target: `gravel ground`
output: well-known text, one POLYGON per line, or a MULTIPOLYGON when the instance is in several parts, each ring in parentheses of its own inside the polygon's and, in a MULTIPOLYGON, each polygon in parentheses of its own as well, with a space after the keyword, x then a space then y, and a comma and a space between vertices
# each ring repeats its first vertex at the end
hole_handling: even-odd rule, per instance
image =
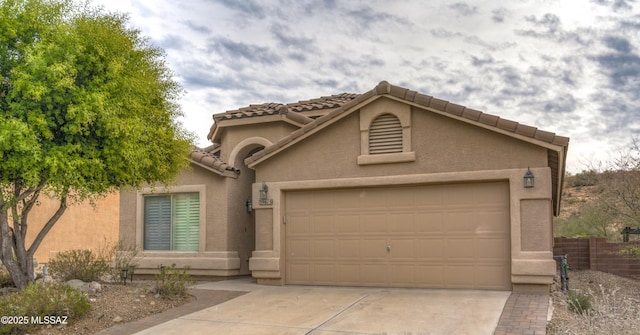
POLYGON ((29 335, 86 335, 93 334, 120 323, 125 323, 140 319, 184 304, 193 300, 192 295, 182 299, 166 300, 149 293, 154 285, 153 281, 135 281, 124 286, 115 284, 102 284, 102 291, 98 296, 90 297, 92 311, 80 319, 69 319, 67 325, 51 326, 44 326, 29 335))
POLYGON ((605 334, 609 335, 620 334, 640 334, 640 281, 597 271, 583 270, 583 271, 569 271, 569 288, 573 291, 589 294, 593 297, 592 311, 585 315, 578 314, 569 310, 565 294, 559 291, 559 285, 555 285, 551 295, 553 302, 553 314, 552 319, 547 328, 547 333, 551 335, 556 334, 605 334))

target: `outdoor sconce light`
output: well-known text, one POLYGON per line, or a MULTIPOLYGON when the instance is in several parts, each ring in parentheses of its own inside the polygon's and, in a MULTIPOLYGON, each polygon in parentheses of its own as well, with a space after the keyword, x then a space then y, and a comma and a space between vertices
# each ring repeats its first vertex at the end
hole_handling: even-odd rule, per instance
POLYGON ((127 286, 126 285, 126 281, 128 277, 128 268, 124 268, 120 271, 122 271, 121 276, 122 281, 123 279, 123 285, 127 286))
POLYGON ((534 176, 530 169, 528 167, 527 171, 524 176, 524 188, 533 188, 534 186, 534 176))
POLYGON ((253 209, 252 207, 252 203, 251 199, 247 199, 246 203, 245 204, 247 212, 247 213, 251 213, 253 209))

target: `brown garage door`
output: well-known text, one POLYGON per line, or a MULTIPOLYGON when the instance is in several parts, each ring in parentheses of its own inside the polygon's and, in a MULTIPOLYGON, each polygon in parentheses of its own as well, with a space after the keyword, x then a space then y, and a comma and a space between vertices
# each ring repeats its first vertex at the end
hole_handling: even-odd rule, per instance
POLYGON ((286 228, 286 284, 447 288, 462 288, 510 290, 509 190, 506 182, 430 185, 424 186, 319 190, 287 192, 285 216, 286 228))

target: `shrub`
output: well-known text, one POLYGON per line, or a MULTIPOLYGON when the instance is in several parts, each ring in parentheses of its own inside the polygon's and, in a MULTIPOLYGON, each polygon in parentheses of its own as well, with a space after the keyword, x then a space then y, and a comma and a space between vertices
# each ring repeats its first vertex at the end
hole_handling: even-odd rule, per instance
POLYGON ((165 299, 181 298, 186 296, 188 287, 195 284, 197 282, 192 279, 188 273, 189 267, 187 266, 182 269, 178 269, 174 263, 168 268, 159 267, 160 273, 155 276, 155 292, 165 299))
POLYGON ((573 177, 570 185, 575 187, 584 186, 592 186, 597 184, 598 180, 598 172, 592 169, 590 170, 583 170, 582 172, 578 173, 573 177))
POLYGON ((27 324, 23 324, 3 325, 0 329, 0 334, 19 334, 29 331, 37 325, 30 322, 32 317, 42 317, 47 316, 68 317, 67 322, 72 318, 82 316, 90 311, 91 306, 85 294, 64 284, 45 283, 43 284, 32 284, 19 292, 0 297, 0 315, 13 316, 25 316, 29 318, 27 324))
POLYGON ((584 314, 589 314, 592 308, 592 304, 593 300, 592 296, 588 294, 574 291, 570 291, 567 297, 567 301, 569 309, 570 310, 576 313, 586 315, 584 314))
POLYGON ((49 262, 49 269, 52 277, 63 281, 67 281, 73 279, 79 279, 86 282, 97 281, 109 271, 109 264, 107 260, 95 254, 90 250, 86 249, 82 250, 75 249, 60 253, 49 262))
POLYGON ((136 257, 140 251, 140 247, 133 246, 125 247, 121 241, 116 245, 107 248, 107 250, 104 254, 104 259, 113 260, 110 268, 108 272, 109 277, 112 282, 116 283, 121 281, 122 269, 129 269, 129 271, 137 266, 136 257))

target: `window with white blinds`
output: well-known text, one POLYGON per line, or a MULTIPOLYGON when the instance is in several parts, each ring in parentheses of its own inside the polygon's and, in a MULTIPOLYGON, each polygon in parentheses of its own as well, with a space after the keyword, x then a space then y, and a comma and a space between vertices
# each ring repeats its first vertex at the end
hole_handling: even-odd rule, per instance
POLYGON ((369 131, 369 154, 372 155, 376 154, 397 153, 403 152, 403 137, 402 126, 399 119, 395 115, 389 114, 384 114, 375 118, 371 124, 369 131))
POLYGON ((144 250, 165 250, 198 251, 199 247, 200 217, 200 204, 199 193, 179 193, 181 194, 161 195, 152 195, 144 197, 144 250))

